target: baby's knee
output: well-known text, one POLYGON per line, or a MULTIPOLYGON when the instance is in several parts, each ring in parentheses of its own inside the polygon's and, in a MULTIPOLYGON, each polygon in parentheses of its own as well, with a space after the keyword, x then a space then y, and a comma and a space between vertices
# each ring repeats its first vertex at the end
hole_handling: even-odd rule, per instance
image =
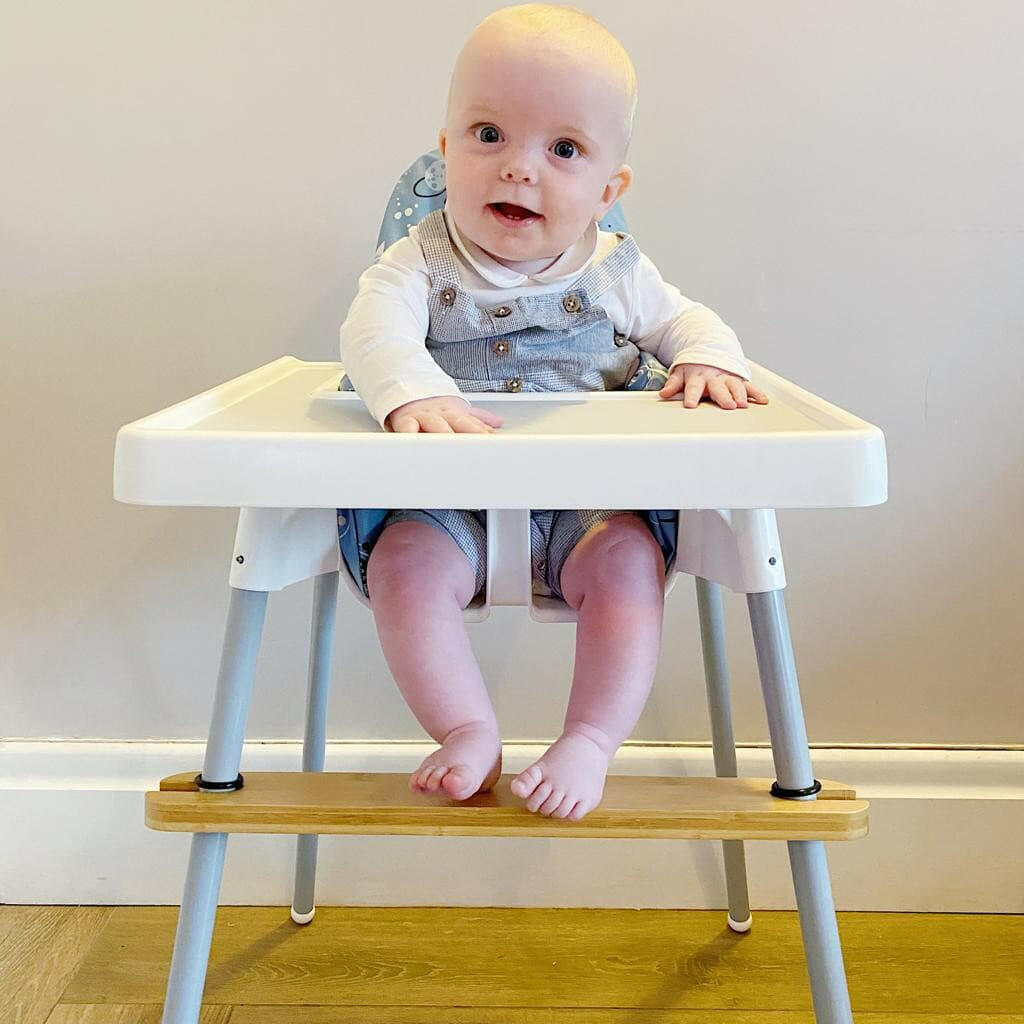
POLYGON ((435 599, 440 595, 451 594, 465 606, 472 598, 475 587, 475 574, 463 552, 446 533, 427 523, 407 520, 394 523, 384 530, 371 551, 367 567, 367 587, 371 601, 385 593, 394 598, 403 596, 419 599, 435 599))
POLYGON ((561 581, 563 593, 570 604, 576 606, 586 591, 597 589, 608 594, 631 592, 645 586, 664 587, 665 564, 661 550, 645 522, 637 515, 620 515, 607 520, 586 535, 571 553, 563 568, 561 581))

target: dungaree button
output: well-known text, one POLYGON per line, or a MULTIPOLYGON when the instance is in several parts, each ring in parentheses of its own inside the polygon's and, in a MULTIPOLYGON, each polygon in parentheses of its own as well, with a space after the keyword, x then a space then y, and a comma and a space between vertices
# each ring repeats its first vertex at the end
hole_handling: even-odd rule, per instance
POLYGON ((573 294, 563 297, 562 304, 565 310, 570 313, 574 313, 579 311, 581 307, 581 302, 579 297, 573 294))
POLYGON ((509 353, 509 345, 507 341, 503 339, 496 341, 493 347, 493 351, 497 354, 502 355, 509 353))
POLYGON ((614 339, 614 343, 616 347, 623 347, 627 344, 627 340, 624 336, 616 334, 614 339))
POLYGON ((506 382, 506 389, 510 392, 520 392, 522 388, 522 380, 518 377, 513 377, 506 382))
POLYGON ((511 312, 510 307, 504 305, 495 309, 493 312, 494 317, 503 318, 509 316, 511 312))
POLYGON ((454 303, 456 296, 455 290, 451 288, 445 288, 440 293, 440 302, 446 306, 450 306, 454 303))

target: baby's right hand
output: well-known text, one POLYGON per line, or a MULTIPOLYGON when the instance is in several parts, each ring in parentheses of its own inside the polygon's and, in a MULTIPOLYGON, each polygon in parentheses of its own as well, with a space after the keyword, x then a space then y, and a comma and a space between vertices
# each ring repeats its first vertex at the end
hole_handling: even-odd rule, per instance
POLYGON ((502 418, 484 410, 474 408, 464 399, 454 396, 440 396, 410 402, 396 408, 388 416, 384 424, 394 432, 471 433, 492 433, 504 423, 502 418))

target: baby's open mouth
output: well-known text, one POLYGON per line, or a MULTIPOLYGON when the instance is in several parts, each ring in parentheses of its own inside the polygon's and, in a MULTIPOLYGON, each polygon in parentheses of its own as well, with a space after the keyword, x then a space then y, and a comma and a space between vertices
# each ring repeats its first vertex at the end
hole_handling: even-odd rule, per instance
POLYGON ((487 205, 500 219, 510 221, 525 221, 539 219, 541 215, 527 208, 513 204, 507 203, 492 203, 487 205))

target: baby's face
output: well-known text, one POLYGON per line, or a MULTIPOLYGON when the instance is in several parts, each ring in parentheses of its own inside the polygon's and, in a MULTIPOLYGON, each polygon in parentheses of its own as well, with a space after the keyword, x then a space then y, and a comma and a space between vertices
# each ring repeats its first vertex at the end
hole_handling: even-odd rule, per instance
POLYGON ((524 262, 556 257, 583 236, 592 221, 600 219, 631 182, 631 170, 621 162, 629 101, 614 78, 597 66, 534 48, 485 41, 467 46, 457 65, 447 120, 439 141, 446 162, 447 206, 460 232, 501 262, 524 262))

